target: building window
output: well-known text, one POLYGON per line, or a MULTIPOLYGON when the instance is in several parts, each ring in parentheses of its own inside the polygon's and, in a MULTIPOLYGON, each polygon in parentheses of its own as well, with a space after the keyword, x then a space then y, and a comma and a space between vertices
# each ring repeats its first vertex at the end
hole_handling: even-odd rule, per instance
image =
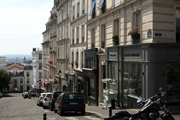
POLYGON ((61 13, 62 17, 62 21, 64 18, 63 19, 64 15, 64 9, 62 7, 62 15, 61 13))
POLYGON ((73 6, 73 20, 75 20, 75 6, 73 6))
POLYGON ((30 82, 29 78, 26 79, 27 83, 31 83, 30 82))
POLYGON ((91 96, 95 97, 95 79, 89 79, 89 89, 90 87, 89 92, 89 96, 91 96))
POLYGON ((82 34, 82 43, 85 42, 85 29, 83 24, 81 28, 82 28, 81 36, 82 34))
POLYGON ((67 28, 66 31, 67 29, 66 34, 66 38, 68 38, 68 24, 66 28, 67 28))
POLYGON ((101 26, 101 48, 105 48, 106 34, 106 25, 105 24, 101 26))
POLYGON ((74 35, 74 29, 72 29, 72 44, 74 44, 74 37, 75 33, 74 35))
POLYGON ((85 0, 82 0, 82 14, 85 14, 85 0))
POLYGON ((84 54, 83 56, 83 52, 81 52, 81 68, 83 68, 83 62, 84 64, 83 58, 84 54))
POLYGON ((92 0, 91 10, 90 11, 90 15, 92 15, 92 18, 95 18, 96 14, 96 10, 95 9, 96 7, 95 3, 96 5, 96 0, 92 0))
POLYGON ((119 19, 115 19, 117 20, 114 20, 114 35, 118 35, 119 37, 119 19))
POLYGON ((20 78, 20 83, 23 83, 23 78, 20 78))
POLYGON ((73 69, 74 63, 74 52, 72 52, 72 63, 71 64, 73 69))
POLYGON ((116 7, 120 5, 120 0, 114 0, 114 7, 116 7))
POLYGON ((76 52, 76 59, 75 63, 77 68, 78 68, 79 58, 79 54, 80 53, 76 52))
POLYGON ((39 69, 42 69, 42 63, 39 63, 39 69))
POLYGON ((92 29, 91 32, 91 49, 94 48, 95 48, 95 29, 92 29))
POLYGON ((30 75, 30 73, 28 71, 26 74, 26 77, 29 77, 30 75))
POLYGON ((42 78, 42 72, 39 72, 39 78, 42 78))
POLYGON ((180 42, 180 7, 176 8, 176 40, 179 44, 180 42))
POLYGON ((106 0, 101 0, 99 4, 98 8, 101 9, 102 13, 105 13, 106 9, 106 0))
POLYGON ((42 54, 39 54, 39 60, 42 60, 42 54))
POLYGON ((77 39, 76 42, 78 45, 79 41, 79 27, 77 27, 76 31, 77 29, 76 34, 77 39))
POLYGON ((77 4, 77 19, 79 16, 80 10, 80 6, 78 2, 77 4))
POLYGON ((124 63, 123 67, 124 69, 124 73, 123 71, 124 76, 123 80, 124 82, 124 94, 127 99, 128 95, 133 95, 139 97, 143 96, 142 95, 142 74, 141 76, 142 71, 141 64, 135 63, 124 63))

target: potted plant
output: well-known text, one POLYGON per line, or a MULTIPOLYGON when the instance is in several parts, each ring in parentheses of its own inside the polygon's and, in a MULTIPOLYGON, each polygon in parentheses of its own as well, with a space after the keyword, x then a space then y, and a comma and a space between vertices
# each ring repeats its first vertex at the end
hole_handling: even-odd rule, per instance
POLYGON ((128 35, 131 35, 132 38, 134 43, 140 43, 140 36, 138 26, 134 27, 131 31, 129 31, 128 35))
POLYGON ((115 45, 119 45, 119 36, 117 35, 115 35, 112 37, 113 41, 114 46, 115 45))

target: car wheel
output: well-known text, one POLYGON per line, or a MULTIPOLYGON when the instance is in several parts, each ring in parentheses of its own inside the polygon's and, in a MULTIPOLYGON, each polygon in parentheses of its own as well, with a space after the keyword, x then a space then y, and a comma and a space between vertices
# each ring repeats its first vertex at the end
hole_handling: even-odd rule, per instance
POLYGON ((64 111, 60 109, 59 112, 59 113, 61 117, 64 113, 64 111))
POLYGON ((85 115, 85 110, 82 110, 81 113, 83 115, 85 115))

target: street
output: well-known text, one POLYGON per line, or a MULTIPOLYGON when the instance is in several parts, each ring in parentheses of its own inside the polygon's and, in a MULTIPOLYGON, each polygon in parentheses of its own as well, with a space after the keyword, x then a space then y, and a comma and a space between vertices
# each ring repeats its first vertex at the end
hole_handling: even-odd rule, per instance
POLYGON ((86 113, 84 116, 79 113, 75 114, 74 112, 69 112, 64 114, 64 116, 61 116, 53 111, 51 111, 48 109, 43 109, 43 108, 36 105, 36 102, 37 98, 25 99, 23 98, 21 93, 12 93, 5 97, 1 98, 0 101, 0 120, 43 120, 43 114, 46 113, 47 115, 47 120, 101 120, 103 119, 93 113, 87 112, 86 113))

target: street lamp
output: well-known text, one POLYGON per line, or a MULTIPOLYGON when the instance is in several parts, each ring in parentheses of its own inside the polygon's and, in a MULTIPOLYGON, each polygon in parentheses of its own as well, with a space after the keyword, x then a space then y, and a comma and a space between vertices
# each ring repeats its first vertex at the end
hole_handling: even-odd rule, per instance
POLYGON ((59 80, 60 90, 61 92, 61 77, 62 73, 61 70, 59 70, 58 74, 59 76, 59 80))

